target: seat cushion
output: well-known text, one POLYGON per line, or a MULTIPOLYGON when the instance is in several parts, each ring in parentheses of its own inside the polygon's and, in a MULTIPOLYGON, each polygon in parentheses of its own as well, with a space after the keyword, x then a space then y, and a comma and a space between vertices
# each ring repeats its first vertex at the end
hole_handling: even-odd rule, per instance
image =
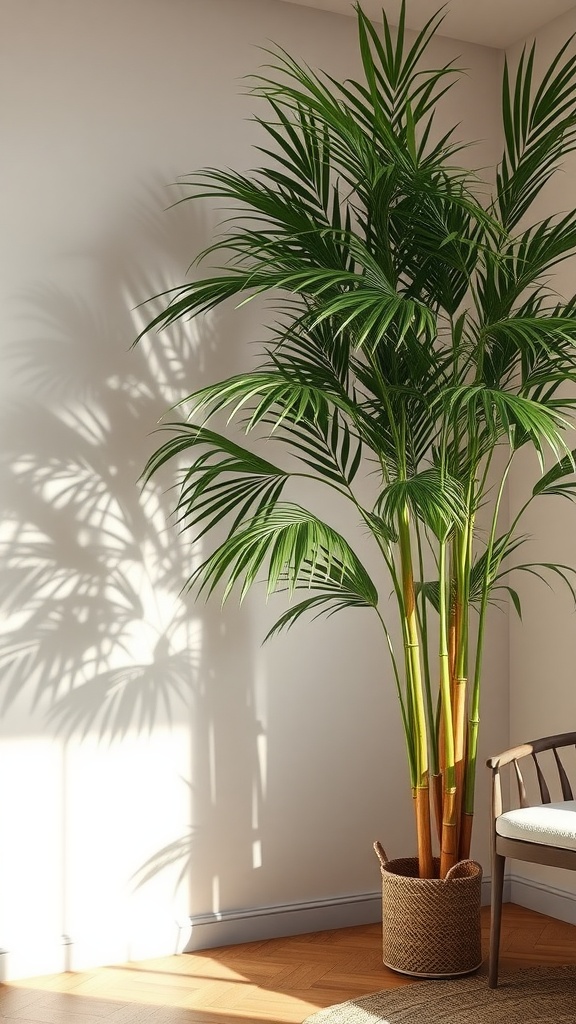
POLYGON ((571 850, 576 848, 576 800, 549 803, 545 805, 512 810, 499 816, 496 821, 496 833, 503 837, 571 850))

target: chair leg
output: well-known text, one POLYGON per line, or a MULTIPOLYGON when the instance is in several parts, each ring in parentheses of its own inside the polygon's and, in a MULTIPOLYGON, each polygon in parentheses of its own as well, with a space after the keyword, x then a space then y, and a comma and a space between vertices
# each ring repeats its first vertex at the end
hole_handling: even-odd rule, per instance
POLYGON ((491 904, 491 914, 489 960, 489 988, 496 988, 498 983, 499 955, 502 909, 504 874, 506 858, 494 852, 492 859, 491 904))

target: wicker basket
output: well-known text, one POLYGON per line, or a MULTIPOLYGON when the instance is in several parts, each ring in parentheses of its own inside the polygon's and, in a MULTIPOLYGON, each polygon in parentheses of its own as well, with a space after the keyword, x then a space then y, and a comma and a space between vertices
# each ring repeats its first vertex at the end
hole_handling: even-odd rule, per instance
POLYGON ((480 919, 482 868, 478 863, 468 860, 457 863, 444 879, 419 879, 418 874, 418 862, 415 857, 388 861, 380 844, 376 842, 375 849, 381 863, 383 903, 383 961, 386 966, 398 972, 422 977, 435 978, 468 974, 477 970, 482 962, 480 919))

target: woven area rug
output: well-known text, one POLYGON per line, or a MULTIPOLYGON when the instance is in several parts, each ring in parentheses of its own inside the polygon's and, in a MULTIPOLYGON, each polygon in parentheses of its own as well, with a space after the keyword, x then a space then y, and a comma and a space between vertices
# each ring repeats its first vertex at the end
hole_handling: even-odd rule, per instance
POLYGON ((307 1018, 305 1024, 576 1024, 576 966, 525 970, 503 975, 497 989, 489 990, 485 975, 464 980, 419 982, 392 990, 388 990, 326 1008, 307 1018))

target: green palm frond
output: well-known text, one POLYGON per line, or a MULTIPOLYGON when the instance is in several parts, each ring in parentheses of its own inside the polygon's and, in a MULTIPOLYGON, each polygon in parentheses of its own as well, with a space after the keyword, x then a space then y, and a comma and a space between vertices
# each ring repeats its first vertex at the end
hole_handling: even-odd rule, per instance
MULTIPOLYGON (((496 590, 500 589, 513 590, 501 583, 505 576, 514 571, 516 567, 505 564, 515 553, 522 546, 529 540, 527 536, 510 536, 507 532, 496 539, 491 551, 484 549, 474 561, 471 567, 468 599, 472 606, 480 606, 484 585, 487 577, 489 581, 491 595, 496 590)), ((434 609, 438 613, 440 590, 438 580, 428 580, 417 584, 418 592, 422 594, 434 609)), ((517 594, 510 595, 516 608, 517 606, 517 594)))
POLYGON ((478 440, 485 433, 485 440, 493 446, 506 437, 512 450, 516 450, 528 442, 532 444, 542 464, 544 459, 544 443, 548 446, 557 460, 571 454, 564 437, 570 424, 556 407, 553 401, 541 402, 511 391, 474 384, 446 388, 437 397, 437 404, 446 414, 459 419, 465 412, 470 423, 470 415, 477 421, 476 433, 478 440))
MULTIPOLYGON (((543 310, 543 303, 550 295, 544 284, 547 274, 574 253, 576 246, 576 215, 572 211, 560 218, 548 218, 527 228, 517 237, 503 238, 497 249, 485 247, 479 271, 477 286, 485 323, 489 325, 510 317, 513 312, 517 316, 522 316, 522 311, 535 314, 558 315, 560 308, 543 310)), ((568 313, 568 308, 564 305, 561 312, 568 313)))
POLYGON ((240 584, 240 600, 244 599, 249 590, 258 580, 259 573, 264 571, 268 594, 286 587, 291 594, 298 587, 304 586, 311 589, 327 588, 347 579, 354 579, 359 593, 363 594, 366 605, 377 605, 377 592, 366 570, 345 539, 336 531, 300 506, 278 502, 273 506, 263 509, 220 545, 216 550, 191 576, 190 585, 198 584, 200 592, 206 591, 208 596, 221 581, 225 583, 223 600, 227 599, 236 584, 240 584))
POLYGON ((506 390, 522 390, 525 395, 539 396, 537 390, 546 380, 550 381, 560 372, 573 372, 576 367, 576 317, 569 315, 559 316, 542 308, 543 295, 537 300, 538 308, 537 316, 533 314, 533 304, 527 301, 519 311, 486 327, 483 333, 485 344, 482 371, 485 383, 490 387, 506 390))
POLYGON ((490 589, 511 570, 507 565, 501 570, 502 564, 507 562, 521 546, 528 542, 528 537, 524 535, 518 536, 510 536, 507 532, 496 539, 491 551, 486 549, 476 558, 471 568, 470 581, 470 600, 472 604, 480 605, 485 580, 489 579, 490 589))
POLYGON ((551 583, 546 577, 546 573, 558 578, 567 588, 575 605, 576 605, 576 568, 562 563, 538 562, 530 563, 521 564, 511 567, 507 572, 524 572, 536 578, 550 589, 553 589, 551 583))
POLYGON ((533 489, 532 493, 534 497, 541 495, 561 496, 576 501, 576 448, 560 460, 546 473, 538 480, 533 489), (568 481, 565 477, 571 477, 568 481))
POLYGON ((524 231, 514 245, 512 255, 519 294, 536 279, 547 273, 572 254, 576 247, 576 213, 572 211, 558 219, 550 217, 524 231))
POLYGON ((403 0, 393 42, 391 26, 384 10, 383 13, 382 36, 357 3, 360 49, 367 87, 352 83, 361 95, 369 96, 371 107, 374 112, 381 110, 390 126, 396 130, 405 128, 406 111, 410 109, 414 124, 418 124, 430 111, 434 110, 439 99, 453 84, 443 85, 445 76, 458 74, 452 62, 436 70, 422 70, 421 60, 445 16, 442 8, 428 20, 408 50, 405 31, 406 17, 406 4, 403 0))
POLYGON ((576 316, 556 317, 552 315, 546 316, 528 316, 514 315, 504 320, 490 324, 486 330, 490 337, 497 339, 503 336, 515 344, 518 352, 525 348, 533 352, 544 351, 547 356, 554 354, 556 340, 573 342, 576 340, 576 316))
POLYGON ((536 90, 533 81, 535 45, 528 51, 523 51, 513 80, 506 61, 503 82, 503 121, 505 140, 505 151, 497 178, 497 202, 502 222, 509 231, 520 221, 556 170, 560 162, 576 145, 576 55, 565 56, 572 39, 568 39, 552 62, 536 90))
POLYGON ((544 463, 544 443, 548 445, 556 459, 560 459, 570 452, 563 435, 570 424, 553 407, 510 392, 485 389, 480 394, 486 420, 494 431, 494 437, 504 433, 508 437, 511 448, 516 449, 529 441, 533 446, 541 463, 544 463))
POLYGON ((235 514, 228 531, 232 533, 245 518, 278 501, 289 474, 222 435, 203 427, 180 422, 164 424, 162 429, 174 434, 150 458, 144 472, 144 481, 148 480, 169 461, 188 455, 188 467, 182 474, 175 511, 177 522, 192 530, 196 541, 228 516, 235 514))
POLYGON ((322 617, 330 618, 335 612, 356 608, 374 607, 363 596, 343 582, 338 592, 315 595, 289 607, 278 619, 265 636, 264 642, 288 630, 304 616, 315 611, 312 620, 322 617))
POLYGON ((435 536, 444 538, 456 527, 465 523, 467 510, 460 482, 443 474, 436 468, 430 468, 405 479, 398 479, 390 483, 379 496, 376 508, 377 513, 382 515, 385 522, 393 524, 405 508, 409 508, 414 518, 427 526, 435 536))
POLYGON ((178 406, 191 405, 195 416, 202 415, 208 418, 226 410, 230 420, 246 412, 246 430, 250 431, 266 419, 272 409, 277 407, 273 423, 278 427, 284 418, 290 417, 294 423, 308 416, 314 418, 323 414, 328 415, 332 407, 338 407, 344 412, 354 413, 354 406, 343 391, 337 392, 316 385, 312 371, 307 376, 295 374, 290 367, 276 367, 245 374, 239 374, 215 385, 210 385, 181 400, 178 406))
POLYGON ((435 315, 422 304, 384 287, 371 287, 364 285, 341 294, 322 303, 320 307, 312 310, 308 319, 313 328, 329 318, 338 333, 348 330, 352 331, 357 348, 368 347, 371 351, 383 341, 392 325, 400 345, 410 333, 434 335, 436 331, 435 315))
POLYGON ((520 622, 522 619, 522 606, 520 597, 517 591, 512 587, 508 585, 503 585, 495 589, 503 590, 506 594, 507 593, 520 622))
POLYGON ((415 581, 415 592, 429 604, 436 614, 439 614, 440 608, 440 585, 438 580, 415 581))
MULTIPOLYGON (((304 465, 315 471, 319 478, 327 478, 338 484, 348 487, 353 483, 362 462, 363 446, 362 437, 352 428, 337 409, 329 416, 317 416, 314 420, 304 419, 297 421, 291 416, 284 417, 280 425, 281 429, 274 434, 275 438, 286 444, 304 465)), ((274 429, 276 424, 273 416, 269 421, 274 429)))
POLYGON ((158 330, 168 327, 182 319, 209 312, 226 300, 234 297, 252 286, 246 282, 246 275, 228 273, 193 282, 156 295, 155 300, 170 298, 163 310, 152 319, 136 338, 134 344, 138 343, 150 331, 158 330))
POLYGON ((288 117, 281 104, 269 97, 269 104, 274 115, 275 122, 259 117, 255 119, 269 136, 275 149, 270 150, 262 146, 256 149, 273 159, 274 167, 262 169, 260 173, 278 186, 301 193, 304 185, 314 197, 312 201, 315 205, 326 212, 336 196, 336 206, 340 208, 340 197, 331 180, 330 173, 330 136, 324 127, 316 131, 316 123, 304 107, 299 107, 288 117), (276 168, 278 163, 282 168, 280 175, 276 168))

